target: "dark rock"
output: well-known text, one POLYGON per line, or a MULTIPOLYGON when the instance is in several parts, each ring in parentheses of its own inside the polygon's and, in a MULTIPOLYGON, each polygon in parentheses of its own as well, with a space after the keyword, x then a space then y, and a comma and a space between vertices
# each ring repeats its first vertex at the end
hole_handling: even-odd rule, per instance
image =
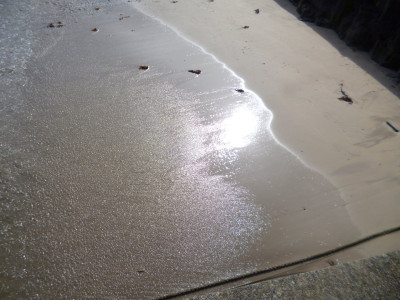
POLYGON ((301 20, 309 22, 315 22, 316 25, 331 28, 337 32, 340 38, 344 40, 348 45, 362 51, 369 51, 373 60, 384 66, 396 70, 400 69, 400 0, 387 0, 383 1, 371 0, 288 0, 296 6, 301 20))
POLYGON ((376 23, 377 28, 379 28, 378 37, 371 51, 371 57, 376 61, 382 65, 389 68, 400 71, 400 0, 394 0, 390 1, 388 0, 380 4, 381 13, 376 23))
POLYGON ((300 17, 303 21, 312 22, 316 21, 315 20, 315 17, 317 13, 317 10, 311 2, 307 0, 305 0, 300 2, 297 8, 297 12, 299 13, 300 17))
POLYGON ((345 33, 344 40, 348 45, 356 47, 361 50, 367 51, 373 47, 375 41, 374 30, 374 26, 376 18, 378 14, 375 7, 372 5, 364 4, 366 5, 360 5, 356 13, 352 19, 352 21, 350 25, 345 33))

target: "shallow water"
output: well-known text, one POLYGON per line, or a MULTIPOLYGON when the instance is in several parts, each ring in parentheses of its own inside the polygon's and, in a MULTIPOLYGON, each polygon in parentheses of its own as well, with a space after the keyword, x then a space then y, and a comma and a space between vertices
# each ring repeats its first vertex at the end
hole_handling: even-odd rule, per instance
MULTIPOLYGON (((22 84, 16 85, 17 101, 9 94, 3 93, 2 103, 14 104, 8 111, 2 111, 2 229, 2 295, 9 298, 84 298, 89 297, 154 298, 303 257, 346 241, 357 234, 342 209, 343 202, 335 188, 320 175, 310 170, 275 141, 269 129, 272 114, 250 90, 240 94, 235 89, 244 88, 243 81, 212 57, 165 26, 127 6, 101 7, 100 13, 84 16, 77 10, 62 29, 36 28, 40 32, 29 38, 33 44, 20 66, 22 84), (331 226, 346 229, 345 233, 331 233, 331 226), (188 69, 202 69, 200 76, 190 73, 188 69), (139 65, 150 65, 149 71, 138 70, 139 65), (95 26, 100 32, 91 32, 95 26)), ((14 80, 2 80, 2 84, 15 84, 14 80)), ((81 9, 91 12, 89 3, 81 9)), ((75 7, 68 1, 66 7, 75 7)))

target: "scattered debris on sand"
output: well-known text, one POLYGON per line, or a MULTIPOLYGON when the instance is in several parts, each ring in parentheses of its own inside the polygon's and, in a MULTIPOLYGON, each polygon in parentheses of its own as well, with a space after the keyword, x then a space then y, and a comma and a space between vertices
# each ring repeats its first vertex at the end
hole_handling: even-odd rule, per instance
POLYGON ((60 28, 64 26, 61 21, 58 21, 56 24, 52 23, 48 23, 47 27, 52 28, 60 28))
POLYGON ((400 131, 395 127, 394 127, 388 120, 386 123, 394 132, 398 133, 400 131))
POLYGON ((343 83, 340 84, 340 89, 343 96, 339 98, 338 99, 342 101, 344 101, 350 104, 354 103, 353 102, 352 98, 347 95, 346 92, 343 91, 343 83))
POLYGON ((126 18, 129 18, 131 16, 122 16, 118 19, 121 21, 126 18))
POLYGON ((188 70, 188 72, 193 73, 199 75, 201 72, 201 70, 188 70))

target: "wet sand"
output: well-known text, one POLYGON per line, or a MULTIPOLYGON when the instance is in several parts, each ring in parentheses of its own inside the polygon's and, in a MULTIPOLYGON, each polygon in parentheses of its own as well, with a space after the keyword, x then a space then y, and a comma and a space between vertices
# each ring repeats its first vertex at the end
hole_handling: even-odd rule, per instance
MULTIPOLYGON (((279 121, 279 113, 271 112, 267 103, 251 91, 251 76, 245 82, 223 64, 230 61, 228 56, 216 58, 158 21, 142 14, 129 5, 102 7, 92 10, 87 16, 77 18, 56 31, 43 26, 33 48, 35 55, 29 59, 25 70, 26 82, 21 88, 21 104, 8 115, 2 114, 2 121, 11 121, 4 141, 2 168, 11 174, 4 182, 2 240, 5 251, 2 275, 3 295, 9 298, 34 296, 68 298, 79 297, 156 298, 306 257, 358 239, 362 234, 356 226, 339 189, 320 173, 306 166, 270 129, 270 123, 279 121), (49 35, 53 35, 51 47, 43 47, 43 41, 48 41, 49 35), (201 75, 189 73, 189 69, 201 69, 201 75), (139 70, 139 65, 149 65, 149 70, 139 70)), ((363 254, 355 251, 350 257, 359 257, 363 254)), ((141 9, 149 3, 141 1, 141 9)))

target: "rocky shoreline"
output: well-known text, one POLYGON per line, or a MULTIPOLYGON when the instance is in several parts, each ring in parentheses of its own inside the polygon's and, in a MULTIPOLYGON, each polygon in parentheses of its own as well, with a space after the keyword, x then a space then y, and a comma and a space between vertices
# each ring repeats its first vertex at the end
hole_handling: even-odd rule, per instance
POLYGON ((288 0, 296 6, 301 20, 308 22, 313 22, 319 26, 331 28, 336 31, 340 38, 344 40, 349 46, 359 50, 369 52, 372 59, 383 66, 399 72, 400 75, 400 20, 398 17, 400 14, 400 0, 394 0, 379 1, 373 0, 338 0, 334 1, 328 0, 288 0))

